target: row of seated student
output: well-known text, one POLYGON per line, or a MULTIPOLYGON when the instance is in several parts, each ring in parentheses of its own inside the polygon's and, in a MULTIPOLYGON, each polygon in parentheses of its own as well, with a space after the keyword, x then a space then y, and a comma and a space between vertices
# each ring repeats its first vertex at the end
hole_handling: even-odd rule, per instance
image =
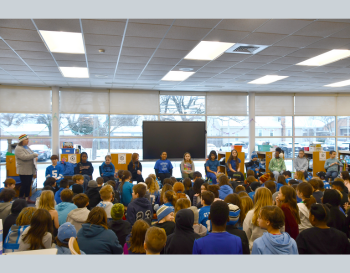
POLYGON ((118 170, 118 181, 110 180, 105 183, 102 177, 89 181, 85 191, 83 187, 84 177, 79 174, 72 177, 75 183, 70 188, 67 180, 62 178, 59 190, 55 189, 56 179, 48 177, 35 207, 28 207, 24 199, 14 199, 15 193, 11 179, 5 180, 6 188, 0 193, 0 217, 4 224, 4 253, 57 247, 59 254, 70 254, 68 243, 69 238, 76 237, 80 248, 84 254, 249 254, 350 254, 349 231, 350 221, 349 208, 349 173, 344 172, 331 183, 324 182, 317 177, 306 181, 303 171, 297 171, 293 180, 289 171, 277 177, 270 171, 256 179, 254 170, 247 171, 247 179, 230 181, 225 174, 220 173, 216 174, 217 184, 205 182, 199 172, 193 172, 193 181, 188 177, 179 182, 174 177, 164 178, 163 185, 157 182, 156 175, 152 174, 143 182, 133 185, 130 171, 118 170))

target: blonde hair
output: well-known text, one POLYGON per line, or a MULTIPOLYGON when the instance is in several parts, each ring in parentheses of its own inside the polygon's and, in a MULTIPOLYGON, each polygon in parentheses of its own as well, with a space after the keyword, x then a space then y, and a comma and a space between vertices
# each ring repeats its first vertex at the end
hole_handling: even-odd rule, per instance
POLYGON ((226 175, 223 173, 219 173, 216 175, 217 180, 221 177, 226 175))
POLYGON ((150 176, 145 179, 145 182, 148 188, 150 194, 154 194, 154 193, 159 191, 159 187, 158 182, 152 177, 150 176))
POLYGON ((105 161, 108 157, 111 161, 112 159, 111 155, 106 155, 105 157, 105 161))
POLYGON ((307 182, 307 180, 306 180, 303 172, 301 171, 297 171, 295 174, 296 178, 294 179, 298 180, 302 180, 302 182, 307 182))
POLYGON ((262 207, 266 206, 270 206, 273 205, 272 195, 270 190, 264 187, 261 187, 257 189, 254 196, 254 209, 253 207, 254 212, 252 220, 252 223, 256 226, 258 226, 258 221, 259 213, 262 207))
POLYGON ((46 190, 41 193, 41 195, 39 201, 38 209, 45 209, 49 211, 51 210, 55 210, 55 201, 53 192, 50 190, 46 190))
POLYGON ((26 207, 22 209, 16 220, 16 224, 17 226, 21 226, 30 225, 31 220, 34 213, 37 209, 34 207, 26 207))
POLYGON ((108 184, 108 185, 103 186, 100 191, 100 196, 103 201, 110 199, 113 195, 114 192, 112 186, 108 184))
POLYGON ((246 216, 248 212, 249 211, 254 207, 253 202, 251 198, 250 198, 248 194, 247 196, 240 197, 241 204, 241 208, 240 219, 239 219, 241 223, 243 223, 246 216), (241 219, 242 217, 242 221, 241 219))
POLYGON ((175 218, 176 214, 179 210, 189 208, 191 205, 191 203, 189 199, 185 198, 181 198, 176 201, 175 208, 174 216, 175 218))

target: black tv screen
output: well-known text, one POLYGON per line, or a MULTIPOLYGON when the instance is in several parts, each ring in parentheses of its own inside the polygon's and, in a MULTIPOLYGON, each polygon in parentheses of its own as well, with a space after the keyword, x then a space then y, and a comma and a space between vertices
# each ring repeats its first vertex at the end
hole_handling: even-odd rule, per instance
POLYGON ((143 121, 143 159, 159 159, 162 152, 166 151, 168 155, 168 159, 179 159, 183 158, 184 153, 189 152, 192 158, 201 159, 205 159, 205 139, 206 129, 205 122, 201 122, 171 121, 143 121))

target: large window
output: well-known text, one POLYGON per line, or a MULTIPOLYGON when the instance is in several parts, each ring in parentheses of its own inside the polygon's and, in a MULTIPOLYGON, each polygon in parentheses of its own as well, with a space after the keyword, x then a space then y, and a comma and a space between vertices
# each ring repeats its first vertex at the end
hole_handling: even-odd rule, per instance
POLYGON ((295 135, 298 136, 335 136, 335 117, 333 116, 295 116, 295 135))
POLYGON ((102 115, 80 114, 61 114, 60 119, 60 135, 63 136, 108 136, 109 122, 108 115, 102 115))
POLYGON ((143 121, 153 121, 158 120, 158 117, 154 115, 111 115, 110 118, 110 135, 111 137, 116 136, 142 136, 142 127, 143 121))
POLYGON ((160 113, 163 114, 190 114, 188 115, 197 114, 205 114, 205 96, 184 96, 164 95, 160 95, 160 113))
POLYGON ((293 124, 292 123, 292 117, 290 116, 259 116, 255 117, 255 135, 258 136, 291 136, 292 128, 293 124))
MULTIPOLYGON (((255 141, 255 151, 258 151, 259 149, 259 145, 268 145, 272 148, 279 147, 284 151, 285 157, 286 158, 292 158, 294 157, 292 152, 293 144, 293 139, 291 138, 270 138, 266 137, 268 138, 256 138, 255 141)), ((298 151, 298 147, 295 147, 295 154, 297 154, 299 150, 298 151)))
POLYGON ((247 116, 207 116, 207 132, 208 136, 212 136, 233 137, 247 137, 249 132, 249 120, 247 116))

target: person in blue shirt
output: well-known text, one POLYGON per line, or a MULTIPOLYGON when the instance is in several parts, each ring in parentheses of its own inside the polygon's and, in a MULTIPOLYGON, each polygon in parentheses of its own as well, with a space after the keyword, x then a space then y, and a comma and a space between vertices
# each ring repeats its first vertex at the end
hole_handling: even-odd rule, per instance
POLYGON ((235 178, 237 182, 238 181, 244 181, 244 177, 242 173, 240 171, 240 165, 241 161, 238 157, 238 153, 237 150, 233 149, 231 152, 229 159, 228 157, 227 165, 226 163, 228 177, 235 178))
POLYGON ((260 161, 256 152, 254 151, 253 150, 251 157, 251 161, 247 163, 247 171, 249 170, 253 170, 255 174, 255 178, 257 178, 261 176, 263 174, 259 172, 262 167, 260 161))
POLYGON ((229 213, 229 208, 228 204, 223 201, 218 200, 214 202, 210 207, 210 211, 209 220, 211 220, 212 226, 212 231, 206 236, 196 240, 194 242, 192 254, 243 254, 242 242, 241 238, 235 235, 231 234, 226 231, 226 225, 229 220, 230 222, 229 213))
POLYGON ((48 177, 52 177, 56 179, 57 187, 61 186, 60 185, 61 180, 64 178, 63 174, 63 170, 61 166, 57 164, 59 160, 58 156, 56 155, 52 155, 51 158, 52 165, 51 165, 46 168, 46 172, 45 174, 46 178, 48 177))
POLYGON ((166 178, 170 178, 172 175, 172 171, 173 167, 171 162, 167 159, 167 153, 165 152, 164 151, 161 155, 161 159, 157 160, 154 167, 157 178, 160 179, 160 180, 163 185, 163 180, 166 178))
POLYGON ((61 197, 61 193, 64 189, 69 188, 69 183, 68 179, 62 179, 62 181, 61 181, 59 190, 55 193, 54 198, 56 202, 56 204, 58 204, 62 202, 61 197))
POLYGON ((289 171, 284 171, 283 174, 284 178, 285 176, 286 183, 290 183, 288 182, 292 179, 291 176, 291 172, 289 171))
POLYGON ((211 230, 210 225, 209 217, 210 211, 210 207, 214 201, 215 197, 214 193, 213 193, 209 191, 204 191, 201 195, 201 202, 202 206, 200 210, 198 211, 199 215, 198 224, 201 224, 207 228, 207 230, 211 230))
POLYGON ((131 201, 133 196, 133 183, 129 180, 132 178, 132 174, 129 171, 125 170, 120 174, 120 177, 118 173, 119 179, 121 179, 121 182, 118 187, 118 191, 120 194, 120 203, 122 203, 127 209, 127 207, 131 201))
POLYGON ((114 179, 115 171, 115 166, 111 162, 112 158, 110 155, 106 155, 105 158, 105 162, 103 162, 100 168, 101 168, 101 176, 104 180, 104 182, 106 182, 110 180, 116 180, 114 179))
POLYGON ((258 238, 254 241, 252 250, 252 254, 258 254, 262 255, 267 254, 282 254, 287 255, 294 254, 298 254, 298 250, 297 245, 294 239, 286 232, 280 232, 280 230, 285 224, 285 217, 282 209, 277 206, 265 206, 260 210, 258 220, 259 227, 268 231, 263 233, 262 237, 258 238))
POLYGON ((211 179, 213 184, 217 184, 217 181, 216 176, 219 172, 219 168, 220 164, 218 160, 217 159, 217 155, 216 151, 212 150, 209 155, 208 158, 208 159, 205 164, 206 168, 206 174, 209 179, 211 179))

